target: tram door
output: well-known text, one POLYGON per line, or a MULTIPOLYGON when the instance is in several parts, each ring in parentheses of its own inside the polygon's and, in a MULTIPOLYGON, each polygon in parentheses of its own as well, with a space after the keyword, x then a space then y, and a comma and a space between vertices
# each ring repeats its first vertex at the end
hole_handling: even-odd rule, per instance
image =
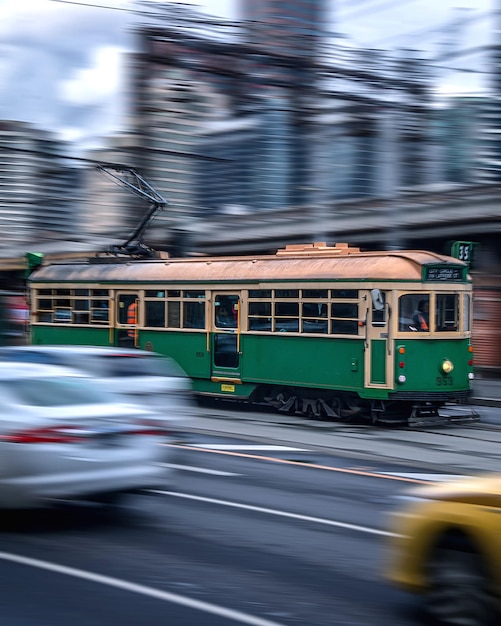
POLYGON ((212 339, 212 374, 232 378, 239 377, 240 357, 240 297, 236 294, 215 294, 212 303, 212 322, 213 326, 212 339))
POLYGON ((388 388, 391 377, 391 373, 388 368, 390 367, 391 361, 388 354, 388 348, 390 345, 389 329, 390 325, 389 314, 389 309, 387 299, 387 293, 378 289, 374 289, 369 292, 367 300, 369 304, 365 329, 366 330, 365 353, 365 379, 364 383, 366 387, 373 387, 388 388))
POLYGON ((139 308, 139 294, 136 292, 129 291, 125 292, 117 292, 115 303, 115 322, 113 332, 113 345, 124 347, 137 347, 138 343, 138 329, 137 331, 139 308))

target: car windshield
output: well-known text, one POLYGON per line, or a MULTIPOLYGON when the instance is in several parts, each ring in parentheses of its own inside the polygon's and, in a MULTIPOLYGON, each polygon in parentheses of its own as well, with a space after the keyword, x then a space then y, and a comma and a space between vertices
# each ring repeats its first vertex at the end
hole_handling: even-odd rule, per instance
POLYGON ((0 382, 3 388, 14 394, 19 403, 24 405, 44 407, 51 406, 58 406, 79 405, 109 402, 109 397, 99 385, 87 378, 69 377, 53 377, 27 378, 0 382))
POLYGON ((102 358, 105 363, 107 375, 114 377, 155 376, 183 377, 185 374, 178 364, 172 360, 161 356, 129 355, 117 355, 102 356, 102 358))

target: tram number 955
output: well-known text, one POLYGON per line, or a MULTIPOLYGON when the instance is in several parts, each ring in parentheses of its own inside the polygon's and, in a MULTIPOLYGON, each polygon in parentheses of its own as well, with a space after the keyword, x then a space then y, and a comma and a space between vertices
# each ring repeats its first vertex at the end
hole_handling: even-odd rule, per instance
POLYGON ((452 386, 453 384, 453 378, 451 377, 439 376, 436 378, 436 382, 437 386, 452 386))

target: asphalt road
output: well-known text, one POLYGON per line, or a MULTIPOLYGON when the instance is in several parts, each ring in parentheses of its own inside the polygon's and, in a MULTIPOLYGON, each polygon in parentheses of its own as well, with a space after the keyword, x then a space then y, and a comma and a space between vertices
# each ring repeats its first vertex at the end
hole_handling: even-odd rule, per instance
MULTIPOLYGON (((401 462, 377 451, 385 442, 363 431, 370 454, 362 458, 347 435, 334 434, 343 445, 339 450, 288 442, 262 435, 262 424, 251 413, 246 420, 254 425, 254 436, 210 434, 193 427, 176 449, 177 480, 156 495, 136 497, 126 506, 112 511, 80 507, 26 514, 19 519, 1 515, 0 549, 1 615, 6 626, 161 625, 225 626, 236 623, 256 626, 415 625, 421 623, 412 598, 390 586, 384 579, 391 531, 389 515, 397 504, 395 497, 422 481, 443 480, 450 471, 447 465, 435 467, 403 457, 401 462)), ((403 451, 409 448, 409 432, 390 432, 403 451)), ((231 409, 218 409, 223 423, 234 421, 231 409)), ((439 442, 468 438, 451 434, 436 433, 439 442)), ((303 434, 306 441, 307 428, 293 430, 303 434)))

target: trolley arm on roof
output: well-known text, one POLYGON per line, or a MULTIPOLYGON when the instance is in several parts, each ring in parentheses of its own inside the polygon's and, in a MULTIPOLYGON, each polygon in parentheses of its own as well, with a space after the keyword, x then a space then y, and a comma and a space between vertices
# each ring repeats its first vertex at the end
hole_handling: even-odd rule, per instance
POLYGON ((141 241, 146 230, 158 211, 162 210, 168 206, 168 202, 157 192, 132 168, 108 164, 101 164, 97 166, 97 170, 111 177, 120 185, 124 187, 136 195, 147 200, 151 205, 149 209, 131 235, 122 245, 112 246, 111 252, 116 253, 143 256, 154 256, 154 251, 141 241))

